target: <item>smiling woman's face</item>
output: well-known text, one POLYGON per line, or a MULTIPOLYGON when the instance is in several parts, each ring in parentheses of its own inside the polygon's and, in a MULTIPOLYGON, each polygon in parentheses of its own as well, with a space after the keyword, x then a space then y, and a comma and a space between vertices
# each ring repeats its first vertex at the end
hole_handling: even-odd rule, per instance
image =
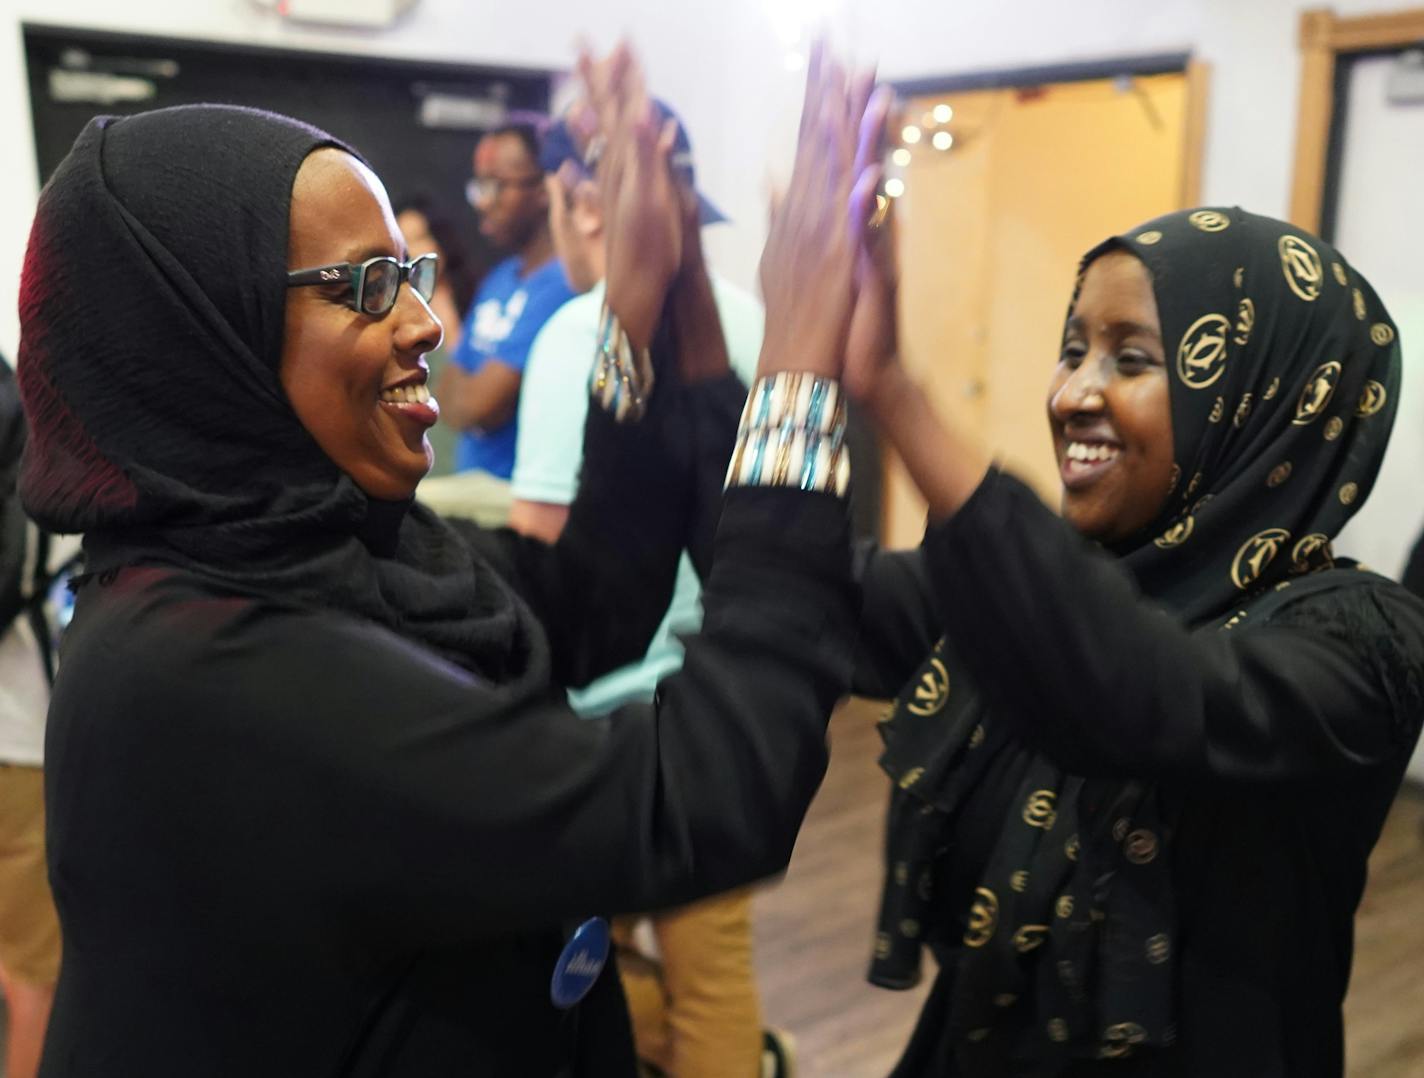
POLYGON ((1128 538, 1149 525, 1160 514, 1168 495, 1175 460, 1167 368, 1158 311, 1149 273, 1141 261, 1126 251, 1112 251, 1096 259, 1087 269, 1065 332, 1062 353, 1051 383, 1048 402, 1049 419, 1063 485, 1062 512, 1066 520, 1084 535, 1109 543, 1128 538))
MULTIPOLYGON (((327 456, 371 497, 396 501, 411 496, 434 459, 425 434, 439 415, 434 398, 419 402, 429 373, 422 356, 440 345, 441 324, 408 282, 401 285, 394 307, 383 316, 368 316, 349 307, 351 284, 298 287, 288 289, 280 380, 296 415, 327 456)), ((331 147, 311 153, 297 174, 291 203, 288 270, 305 269, 346 262, 357 264, 375 256, 407 257, 403 240, 380 180, 354 157, 331 147)))

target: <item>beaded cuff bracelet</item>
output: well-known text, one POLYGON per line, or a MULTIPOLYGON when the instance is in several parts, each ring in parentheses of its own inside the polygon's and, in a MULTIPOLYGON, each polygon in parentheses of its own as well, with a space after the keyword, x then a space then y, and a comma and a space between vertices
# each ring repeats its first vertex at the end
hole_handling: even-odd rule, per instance
POLYGON ((725 486, 782 486, 846 496, 850 475, 849 453, 845 441, 846 419, 845 403, 837 381, 803 372, 784 371, 756 381, 743 412, 725 486))
POLYGON ((605 303, 600 318, 598 338, 598 351, 590 380, 590 395, 597 404, 612 415, 617 422, 636 422, 643 417, 654 385, 654 373, 649 351, 646 347, 635 351, 617 319, 605 303))

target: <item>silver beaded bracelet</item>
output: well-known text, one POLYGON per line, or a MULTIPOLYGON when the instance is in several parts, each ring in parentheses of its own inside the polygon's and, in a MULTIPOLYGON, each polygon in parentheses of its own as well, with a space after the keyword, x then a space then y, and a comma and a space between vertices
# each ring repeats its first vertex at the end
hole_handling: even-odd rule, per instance
POLYGON ((725 486, 779 486, 832 493, 844 497, 848 489, 850 476, 849 452, 845 442, 846 420, 845 402, 837 381, 806 372, 784 371, 758 380, 749 395, 740 423, 725 486))
POLYGON ((644 416, 654 384, 654 372, 649 350, 645 348, 635 350, 617 319, 605 302, 601 313, 598 337, 598 351, 590 380, 590 396, 618 422, 637 422, 644 416))

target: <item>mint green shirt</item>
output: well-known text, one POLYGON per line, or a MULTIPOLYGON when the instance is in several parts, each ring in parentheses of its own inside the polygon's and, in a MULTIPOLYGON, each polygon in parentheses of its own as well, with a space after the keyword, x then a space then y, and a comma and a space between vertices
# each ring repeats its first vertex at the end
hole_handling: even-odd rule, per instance
MULTIPOLYGON (((573 501, 582 460, 583 433, 589 402, 588 386, 595 356, 603 292, 602 284, 567 302, 549 318, 531 345, 520 391, 518 430, 512 488, 515 499, 566 505, 573 501)), ((642 661, 614 671, 587 686, 568 692, 572 707, 585 716, 603 715, 629 700, 650 699, 660 679, 680 668, 684 656, 680 636, 696 632, 701 623, 700 582, 685 552, 679 564, 672 602, 642 661)), ((750 294, 714 277, 712 286, 733 369, 748 387, 753 382, 762 339, 763 313, 760 304, 750 294)))

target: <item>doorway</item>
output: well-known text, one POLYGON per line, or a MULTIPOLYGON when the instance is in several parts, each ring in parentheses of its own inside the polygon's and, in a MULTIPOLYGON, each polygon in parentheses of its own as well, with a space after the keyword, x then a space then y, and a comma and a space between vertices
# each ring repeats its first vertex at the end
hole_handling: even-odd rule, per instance
MULTIPOLYGON (((1053 502, 1059 485, 1045 417, 1045 396, 1079 259, 1092 245, 1147 219, 1197 202, 1206 70, 1179 57, 1173 70, 1148 72, 1125 62, 1112 73, 1032 81, 975 89, 928 90, 909 97, 889 191, 898 192, 901 274, 901 343, 905 362, 941 411, 988 446, 997 457, 1053 502)), ((888 547, 914 546, 924 533, 925 506, 897 458, 887 453, 882 537, 888 547)))

